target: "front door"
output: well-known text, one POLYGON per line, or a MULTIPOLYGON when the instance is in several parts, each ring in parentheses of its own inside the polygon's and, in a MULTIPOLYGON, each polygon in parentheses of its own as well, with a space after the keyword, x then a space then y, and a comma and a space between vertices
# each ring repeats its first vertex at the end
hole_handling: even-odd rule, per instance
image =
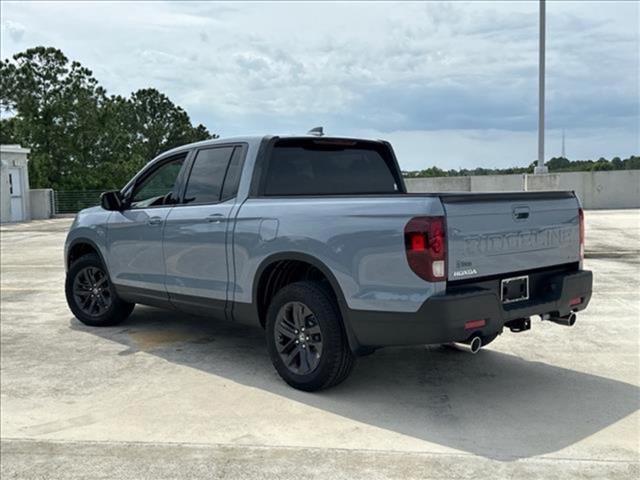
POLYGON ((226 241, 230 225, 229 216, 235 202, 235 198, 225 198, 223 191, 224 179, 231 177, 229 165, 235 150, 240 154, 240 147, 222 146, 198 150, 191 166, 181 204, 174 207, 168 215, 164 232, 164 250, 166 270, 166 286, 171 302, 181 309, 195 313, 205 313, 224 318, 227 297, 228 271, 226 241))
POLYGON ((10 168, 8 172, 9 176, 10 201, 11 211, 11 221, 14 222, 22 221, 25 219, 24 214, 23 194, 22 187, 22 173, 20 169, 16 168, 10 168))
POLYGON ((165 277, 164 260, 162 246, 162 235, 166 220, 177 198, 177 183, 186 155, 180 155, 154 165, 141 175, 128 196, 128 207, 120 212, 113 212, 108 223, 109 270, 113 283, 124 292, 128 291, 133 296, 146 299, 149 304, 162 303, 168 299, 164 282, 165 277))

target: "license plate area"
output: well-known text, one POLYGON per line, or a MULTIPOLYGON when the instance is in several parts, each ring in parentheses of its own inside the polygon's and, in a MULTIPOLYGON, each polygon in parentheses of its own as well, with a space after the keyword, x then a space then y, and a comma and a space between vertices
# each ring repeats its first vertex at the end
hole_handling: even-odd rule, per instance
POLYGON ((529 299, 529 278, 526 274, 525 276, 514 277, 501 280, 501 300, 504 304, 527 300, 529 299))

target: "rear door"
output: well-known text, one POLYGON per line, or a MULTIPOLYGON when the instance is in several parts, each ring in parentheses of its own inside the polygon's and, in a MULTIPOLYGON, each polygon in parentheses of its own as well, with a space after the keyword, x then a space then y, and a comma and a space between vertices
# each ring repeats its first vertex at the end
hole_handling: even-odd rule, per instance
POLYGON ((219 317, 225 315, 229 269, 226 250, 227 240, 232 224, 229 217, 235 202, 242 164, 246 149, 243 145, 224 145, 199 149, 188 167, 186 183, 181 201, 168 215, 164 232, 164 262, 166 269, 166 286, 171 302, 179 308, 196 313, 217 312, 219 317))
POLYGON ((448 277, 450 281, 524 271, 579 261, 579 206, 576 197, 571 192, 529 192, 514 194, 477 194, 441 196, 446 215, 448 246, 448 277))

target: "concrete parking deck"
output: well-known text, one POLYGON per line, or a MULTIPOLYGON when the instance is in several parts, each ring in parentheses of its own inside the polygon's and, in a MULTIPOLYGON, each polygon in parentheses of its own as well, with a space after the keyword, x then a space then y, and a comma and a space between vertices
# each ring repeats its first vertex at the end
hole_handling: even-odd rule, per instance
POLYGON ((69 218, 1 226, 1 478, 245 478, 364 478, 605 478, 640 478, 640 210, 587 211, 587 267, 595 272, 595 289, 591 304, 572 329, 535 320, 531 332, 503 335, 476 356, 435 346, 387 349, 360 360, 351 377, 336 389, 314 394, 299 392, 283 384, 269 362, 261 330, 138 306, 129 320, 120 326, 100 329, 86 327, 71 316, 64 299, 62 249, 69 218))

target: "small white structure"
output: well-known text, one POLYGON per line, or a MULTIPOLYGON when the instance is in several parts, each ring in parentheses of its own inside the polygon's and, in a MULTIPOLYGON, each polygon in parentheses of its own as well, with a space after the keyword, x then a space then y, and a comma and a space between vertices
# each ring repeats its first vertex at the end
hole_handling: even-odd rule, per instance
POLYGON ((11 222, 18 222, 30 220, 30 198, 28 172, 28 156, 30 149, 23 148, 18 145, 0 145, 0 223, 11 222))

